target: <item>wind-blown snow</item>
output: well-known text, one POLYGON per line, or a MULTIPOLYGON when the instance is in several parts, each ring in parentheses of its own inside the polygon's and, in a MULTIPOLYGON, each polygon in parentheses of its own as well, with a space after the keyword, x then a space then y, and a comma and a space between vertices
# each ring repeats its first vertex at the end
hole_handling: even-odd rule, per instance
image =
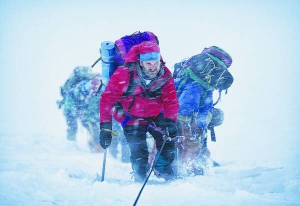
MULTIPOLYGON (((79 131, 76 143, 68 142, 65 137, 66 124, 61 110, 57 109, 55 102, 60 99, 59 88, 65 81, 74 68, 79 65, 91 65, 99 56, 99 46, 102 41, 113 40, 136 31, 152 31, 158 36, 163 57, 169 68, 182 59, 201 52, 203 48, 214 45, 219 46, 229 52, 233 58, 233 63, 230 69, 235 79, 227 94, 222 96, 222 100, 218 105, 225 113, 224 124, 216 128, 217 142, 207 141, 213 158, 223 166, 216 168, 209 168, 206 176, 191 177, 166 183, 152 175, 143 191, 137 205, 268 205, 300 205, 300 169, 299 165, 300 151, 300 130, 298 125, 299 107, 299 47, 300 43, 299 2, 295 0, 282 1, 205 1, 167 2, 154 1, 142 3, 133 1, 122 3, 91 1, 83 3, 75 1, 13 1, 0 1, 0 56, 1 82, 0 93, 1 99, 0 114, 0 205, 132 205, 142 185, 134 183, 131 177, 131 166, 114 158, 108 153, 106 165, 105 182, 96 181, 101 177, 103 154, 90 153, 86 144, 88 136, 83 128, 79 131)), ((100 72, 100 66, 96 65, 93 72, 100 72)))

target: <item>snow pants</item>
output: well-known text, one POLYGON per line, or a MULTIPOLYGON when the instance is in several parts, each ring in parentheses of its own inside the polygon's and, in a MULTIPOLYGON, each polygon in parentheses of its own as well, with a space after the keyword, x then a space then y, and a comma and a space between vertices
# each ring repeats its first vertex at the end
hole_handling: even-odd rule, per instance
MULTIPOLYGON (((126 125, 124 128, 124 133, 126 137, 131 153, 131 161, 134 172, 141 176, 142 178, 146 176, 147 171, 149 170, 148 157, 148 150, 146 138, 146 133, 149 132, 153 137, 155 139, 157 151, 160 150, 164 141, 163 136, 160 132, 154 130, 153 128, 146 125, 126 125)), ((175 148, 174 141, 170 141, 166 141, 166 142, 154 168, 161 173, 165 173, 164 169, 170 166, 174 160, 175 156, 175 148)))

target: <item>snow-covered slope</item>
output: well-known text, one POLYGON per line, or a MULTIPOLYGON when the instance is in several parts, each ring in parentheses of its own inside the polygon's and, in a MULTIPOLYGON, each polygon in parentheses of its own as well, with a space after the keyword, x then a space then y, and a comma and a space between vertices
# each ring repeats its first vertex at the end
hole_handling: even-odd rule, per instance
MULTIPOLYGON (((103 153, 97 154, 90 153, 85 142, 86 133, 82 133, 76 144, 68 142, 61 137, 43 135, 25 136, 1 136, 1 144, 0 197, 0 205, 79 205, 125 205, 132 205, 143 184, 135 184, 131 178, 131 166, 127 163, 122 163, 119 159, 115 159, 108 153, 107 157, 105 178, 103 182, 99 182, 102 172, 103 153)), ((222 167, 210 168, 206 176, 196 176, 169 182, 157 178, 152 174, 139 200, 137 205, 225 205, 299 205, 299 189, 300 182, 299 171, 291 170, 296 168, 275 166, 267 163, 245 163, 234 160, 230 162, 221 161, 222 167)))
MULTIPOLYGON (((112 41, 136 31, 152 31, 158 36, 162 55, 168 67, 172 70, 172 66, 183 59, 201 52, 204 47, 215 45, 225 49, 234 58, 230 70, 235 79, 233 84, 217 106, 225 112, 224 124, 216 129, 217 143, 207 142, 213 159, 224 164, 218 168, 211 168, 206 176, 192 177, 168 183, 151 176, 140 198, 138 205, 231 205, 300 205, 300 167, 299 88, 300 71, 299 66, 300 24, 299 0, 273 1, 238 1, 234 0, 222 1, 216 0, 204 1, 188 0, 184 2, 177 0, 170 1, 152 0, 141 3, 137 0, 129 0, 125 2, 92 0, 84 1, 30 1, 12 0, 0 2, 0 98, 0 205, 64 205, 68 206, 79 205, 132 205, 142 185, 133 183, 131 176, 131 167, 108 154, 105 182, 96 181, 102 173, 103 154, 91 154, 86 145, 86 133, 82 129, 75 146, 65 139, 66 124, 61 110, 57 109, 55 102, 59 99, 59 88, 66 80, 74 68, 79 65, 90 66, 99 56, 99 47, 102 41, 112 41)), ((93 72, 100 72, 100 66, 96 65, 93 72)))

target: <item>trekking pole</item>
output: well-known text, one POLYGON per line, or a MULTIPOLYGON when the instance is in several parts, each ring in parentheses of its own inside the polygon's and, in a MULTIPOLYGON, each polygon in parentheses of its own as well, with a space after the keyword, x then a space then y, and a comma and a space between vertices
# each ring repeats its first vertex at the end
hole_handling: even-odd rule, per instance
POLYGON ((176 151, 176 158, 177 162, 176 160, 177 164, 177 169, 176 167, 177 171, 177 176, 179 173, 179 168, 180 164, 179 155, 179 149, 177 146, 176 151))
POLYGON ((106 161, 107 149, 104 150, 103 164, 102 169, 102 173, 101 182, 105 181, 104 180, 105 172, 106 161))
POLYGON ((168 127, 166 133, 168 134, 166 135, 168 136, 164 136, 164 141, 161 148, 157 154, 155 158, 154 162, 148 175, 146 179, 143 184, 142 188, 141 188, 137 197, 133 205, 134 206, 136 206, 137 203, 144 188, 154 168, 154 166, 155 166, 162 151, 162 149, 163 149, 166 142, 169 138, 170 137, 166 137, 169 136, 168 127))
MULTIPOLYGON (((107 153, 107 149, 104 149, 104 155, 103 160, 102 173, 101 182, 105 181, 104 180, 105 173, 106 159, 107 153)), ((110 131, 113 136, 118 136, 118 134, 112 131, 108 130, 109 131, 110 131)), ((106 141, 106 145, 109 146, 109 145, 106 141)), ((104 129, 102 130, 106 130, 108 129, 104 129)))

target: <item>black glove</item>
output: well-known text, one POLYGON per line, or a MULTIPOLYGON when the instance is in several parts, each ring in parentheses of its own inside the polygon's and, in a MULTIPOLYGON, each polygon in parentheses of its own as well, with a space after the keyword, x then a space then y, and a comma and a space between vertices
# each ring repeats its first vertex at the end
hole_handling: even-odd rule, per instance
POLYGON ((104 149, 108 148, 111 144, 112 138, 112 123, 110 122, 102 122, 104 123, 100 123, 100 144, 103 149, 104 149))
POLYGON ((170 118, 166 118, 165 121, 164 125, 164 129, 166 133, 167 136, 172 138, 176 137, 178 130, 175 124, 175 121, 174 120, 170 118))

